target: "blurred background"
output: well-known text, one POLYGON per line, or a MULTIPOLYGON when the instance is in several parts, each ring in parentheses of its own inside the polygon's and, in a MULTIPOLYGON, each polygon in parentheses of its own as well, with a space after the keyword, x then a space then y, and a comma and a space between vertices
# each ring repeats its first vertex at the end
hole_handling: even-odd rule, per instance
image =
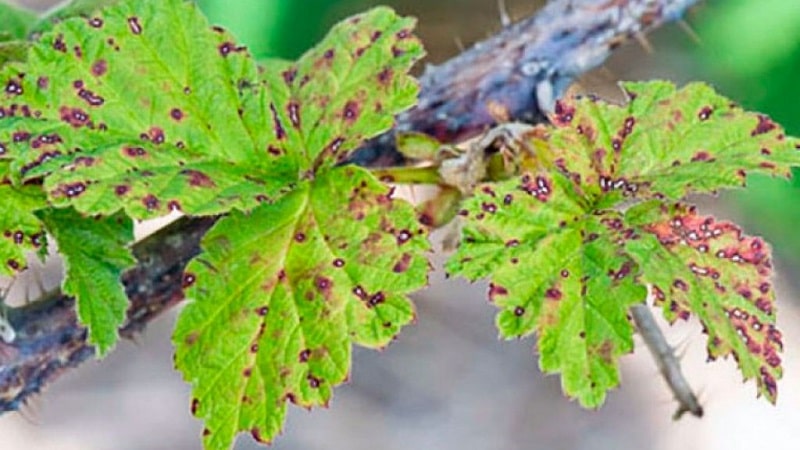
MULTIPOLYGON (((542 375, 538 370, 531 340, 499 342, 493 323, 494 310, 484 299, 487 286, 444 279, 440 270, 432 278, 432 287, 416 295, 419 320, 382 353, 356 350, 351 382, 337 390, 330 408, 309 412, 292 407, 284 433, 272 447, 276 449, 362 450, 385 449, 670 449, 693 450, 764 448, 797 449, 800 425, 800 275, 800 184, 752 177, 749 188, 713 199, 699 199, 705 211, 740 222, 752 234, 761 234, 771 241, 777 254, 779 325, 784 332, 785 368, 777 408, 756 397, 754 383, 743 385, 732 360, 705 364, 704 338, 697 323, 680 324, 667 330, 669 339, 679 349, 688 379, 699 392, 707 416, 671 421, 676 406, 641 341, 637 339, 637 352, 622 360, 623 384, 599 411, 585 411, 562 396, 558 377, 542 375)), ((135 343, 124 342, 102 362, 90 362, 66 375, 20 413, 0 416, 0 448, 11 450, 158 450, 199 448, 200 423, 189 414, 189 390, 172 367, 169 337, 174 321, 174 310, 154 323, 135 343)), ((748 108, 769 114, 793 134, 800 134, 800 0, 709 0, 692 10, 685 19, 693 31, 672 24, 649 36, 653 52, 634 42, 623 47, 601 68, 579 79, 579 90, 614 96, 618 80, 665 78, 681 83, 703 79, 748 108)), ((360 0, 200 0, 200 4, 213 21, 230 29, 258 56, 294 58, 319 39, 332 23, 378 2, 360 0)), ((497 0, 398 0, 382 2, 419 18, 419 33, 429 52, 428 63, 438 63, 500 29, 497 0)), ((506 0, 512 18, 521 19, 541 7, 542 1, 506 0)), ((248 436, 242 436, 235 447, 240 450, 258 448, 248 436)), ((54 2, 43 0, 16 1, 42 10, 54 2)))

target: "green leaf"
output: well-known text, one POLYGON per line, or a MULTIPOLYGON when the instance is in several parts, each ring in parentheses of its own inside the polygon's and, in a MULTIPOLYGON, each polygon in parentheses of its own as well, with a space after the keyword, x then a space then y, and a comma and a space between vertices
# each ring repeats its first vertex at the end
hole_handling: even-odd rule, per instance
POLYGON ((347 19, 334 26, 324 39, 295 63, 285 67, 267 65, 265 75, 276 103, 277 119, 285 129, 287 140, 279 145, 284 151, 300 153, 302 170, 317 170, 332 166, 342 161, 365 140, 391 128, 394 122, 394 116, 416 104, 418 84, 407 72, 413 64, 424 55, 421 44, 412 32, 415 25, 415 19, 399 17, 390 8, 379 7, 347 19))
POLYGON ((272 133, 266 125, 268 113, 260 102, 266 91, 258 80, 258 69, 243 47, 235 46, 230 35, 219 29, 212 29, 193 4, 178 0, 153 2, 124 1, 89 18, 72 18, 58 24, 35 45, 24 68, 25 78, 13 77, 6 82, 5 103, 14 102, 40 114, 40 120, 29 119, 13 129, 31 135, 14 167, 27 178, 49 175, 44 184, 52 201, 59 206, 72 204, 83 213, 111 214, 122 206, 135 218, 150 217, 176 208, 192 214, 214 214, 234 207, 249 208, 272 195, 297 175, 291 164, 270 156, 266 149, 272 133))
POLYGON ((2 2, 0 2, 0 42, 17 41, 25 40, 32 25, 37 21, 37 17, 35 13, 31 11, 2 2))
POLYGON ((549 148, 546 152, 550 166, 581 177, 580 184, 588 196, 606 196, 606 204, 612 204, 624 196, 681 198, 689 193, 712 192, 719 189, 744 185, 746 173, 762 173, 774 176, 790 177, 790 166, 800 164, 800 154, 795 147, 796 142, 785 137, 783 130, 766 116, 744 111, 702 83, 693 83, 679 89, 669 82, 657 81, 640 83, 622 83, 631 101, 626 105, 620 106, 589 98, 559 102, 553 120, 555 128, 544 141, 549 148))
POLYGON ((0 160, 0 275, 13 275, 27 267, 26 252, 31 251, 39 251, 46 247, 46 239, 43 225, 34 213, 38 210, 47 206, 45 195, 39 186, 13 186, 2 181, 4 177, 2 168, 5 164, 0 160))
POLYGON ((72 0, 58 4, 46 11, 38 22, 33 27, 33 31, 41 33, 51 30, 55 24, 66 19, 78 16, 88 16, 102 8, 107 7, 119 2, 119 0, 72 0))
POLYGON ((564 392, 588 408, 602 405, 607 391, 619 383, 618 357, 632 350, 632 327, 627 316, 628 306, 644 301, 646 289, 633 281, 637 270, 631 259, 620 252, 618 241, 625 237, 620 214, 613 211, 590 212, 567 178, 560 175, 527 174, 496 184, 479 186, 474 197, 467 201, 461 214, 464 222, 462 243, 447 265, 449 271, 473 280, 487 275, 490 279, 489 300, 500 309, 496 322, 503 338, 518 338, 536 332, 539 337, 540 368, 547 373, 561 372, 564 392))
POLYGON ((238 431, 249 431, 259 441, 270 441, 281 431, 288 401, 306 407, 328 404, 334 386, 346 380, 350 369, 352 343, 373 348, 384 347, 415 315, 406 295, 426 284, 428 265, 424 252, 428 249, 425 231, 415 218, 414 208, 404 202, 392 199, 390 190, 361 168, 342 167, 303 184, 274 204, 264 205, 247 214, 235 212, 219 221, 203 240, 204 253, 191 263, 184 274, 189 302, 180 315, 173 338, 176 348, 176 366, 194 386, 192 412, 205 420, 204 443, 208 449, 228 449, 238 431))
POLYGON ((424 133, 414 132, 405 132, 396 134, 395 145, 398 151, 405 157, 412 160, 423 161, 435 161, 439 153, 442 148, 443 144, 433 137, 424 133))
POLYGON ((0 42, 0 68, 11 62, 24 61, 29 47, 28 43, 20 41, 11 41, 7 42, 0 42))
POLYGON ((13 145, 17 175, 26 179, 46 176, 45 188, 55 206, 73 205, 82 213, 109 214, 122 207, 135 219, 156 216, 175 209, 194 215, 219 214, 234 208, 247 210, 285 194, 290 185, 324 167, 331 167, 364 139, 386 130, 393 123, 393 115, 413 104, 418 87, 405 72, 422 53, 418 40, 410 34, 411 20, 400 18, 387 8, 378 8, 336 27, 321 45, 293 65, 273 61, 262 76, 250 55, 219 27, 210 27, 195 5, 181 0, 147 1, 126 0, 89 18, 72 18, 58 24, 35 45, 25 66, 8 75, 0 104, 18 104, 17 121, 0 122, 0 138, 13 145), (21 131, 29 139, 11 139, 21 131))
POLYGON ((88 342, 95 346, 98 357, 104 356, 118 341, 118 330, 124 323, 128 306, 128 299, 120 279, 122 272, 136 263, 128 247, 133 240, 133 225, 131 220, 122 214, 101 218, 86 218, 71 209, 47 209, 41 212, 40 216, 57 242, 59 253, 64 259, 66 276, 62 288, 65 294, 75 297, 79 321, 88 328, 88 342))
POLYGON ((777 381, 782 375, 781 360, 778 354, 782 349, 781 334, 775 327, 774 289, 771 282, 772 266, 769 247, 759 238, 746 236, 734 223, 716 221, 713 217, 698 215, 694 208, 681 204, 666 206, 648 202, 632 209, 627 214, 627 220, 644 231, 642 239, 627 241, 625 249, 642 268, 641 281, 651 284, 656 302, 662 305, 665 317, 672 322, 678 318, 687 319, 691 313, 696 314, 708 336, 708 351, 710 360, 733 354, 745 378, 757 380, 759 394, 775 403, 777 392, 777 381))

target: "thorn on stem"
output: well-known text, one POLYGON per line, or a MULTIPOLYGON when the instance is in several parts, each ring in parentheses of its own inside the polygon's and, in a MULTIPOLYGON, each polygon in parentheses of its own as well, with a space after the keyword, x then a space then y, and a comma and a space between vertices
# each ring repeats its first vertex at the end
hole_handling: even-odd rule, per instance
POLYGON ((673 352, 673 348, 669 345, 654 318, 647 305, 634 305, 631 309, 631 313, 638 329, 650 352, 655 360, 660 372, 679 404, 678 408, 673 416, 673 420, 678 420, 687 412, 697 417, 702 417, 703 409, 683 374, 678 360, 673 352))
POLYGON ((513 22, 508 12, 506 5, 505 0, 497 0, 497 4, 500 18, 501 25, 504 27, 510 26, 513 22))

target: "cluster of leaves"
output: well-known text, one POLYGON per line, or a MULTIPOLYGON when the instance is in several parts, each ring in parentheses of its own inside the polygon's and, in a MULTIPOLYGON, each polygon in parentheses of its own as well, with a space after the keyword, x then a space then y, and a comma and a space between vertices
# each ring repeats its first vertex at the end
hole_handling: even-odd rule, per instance
MULTIPOLYGON (((406 72, 424 53, 412 33, 413 21, 380 7, 336 25, 321 43, 295 62, 271 61, 261 67, 224 29, 210 26, 194 4, 180 0, 124 0, 98 12, 48 25, 22 58, 10 58, 0 71, 0 269, 6 275, 25 269, 26 251, 46 252, 46 235, 53 236, 67 264, 64 292, 77 298, 79 317, 101 356, 114 347, 128 302, 118 276, 135 262, 129 251, 133 222, 177 211, 189 216, 221 216, 203 242, 204 252, 189 265, 182 281, 189 301, 175 328, 176 366, 193 386, 192 412, 205 420, 204 443, 207 448, 228 448, 239 431, 249 431, 258 441, 271 441, 281 430, 288 402, 307 407, 327 404, 334 386, 348 378, 353 343, 377 349, 386 345, 415 315, 407 296, 427 282, 427 230, 411 205, 393 197, 392 189, 365 169, 341 164, 364 140, 390 128, 396 114, 414 104, 418 86, 406 72)), ((490 298, 501 310, 496 321, 504 338, 538 333, 542 369, 562 374, 565 393, 594 408, 618 382, 617 359, 633 349, 628 307, 645 301, 648 285, 670 321, 696 313, 708 334, 710 357, 734 355, 746 377, 758 379, 759 392, 774 400, 780 371, 780 334, 775 328, 768 247, 759 239, 744 236, 736 226, 702 216, 681 200, 688 194, 743 184, 747 171, 784 176, 800 159, 792 141, 768 118, 744 112, 703 85, 691 85, 679 91, 667 82, 625 85, 632 102, 621 107, 589 99, 558 103, 552 124, 528 137, 530 149, 512 178, 480 185, 462 206, 463 241, 447 268, 470 279, 491 277, 490 298)), ((30 33, 32 19, 21 16, 21 34, 30 33)))
POLYGON ((327 403, 333 387, 348 377, 352 343, 374 348, 385 346, 415 315, 406 294, 423 287, 427 280, 427 228, 420 224, 412 206, 393 197, 392 190, 364 169, 339 164, 364 140, 391 128, 396 114, 414 104, 418 85, 406 72, 424 53, 412 31, 413 22, 381 7, 341 23, 315 48, 294 63, 274 61, 261 68, 224 29, 210 26, 194 4, 180 0, 144 2, 129 0, 85 17, 67 19, 39 37, 22 63, 5 65, 0 100, 0 140, 2 147, 3 257, 6 275, 25 268, 24 252, 43 246, 45 230, 55 238, 68 265, 63 290, 77 298, 80 318, 101 355, 112 347, 125 317, 126 297, 118 275, 134 262, 129 253, 132 220, 146 219, 177 210, 188 216, 224 215, 203 241, 204 253, 186 269, 183 281, 189 301, 175 329, 176 365, 194 386, 193 412, 206 420, 205 443, 208 448, 228 448, 238 431, 250 431, 256 439, 270 441, 281 429, 287 401, 308 407, 327 403))
POLYGON ((536 130, 528 139, 533 152, 522 164, 525 172, 508 180, 479 186, 460 212, 464 226, 462 243, 447 269, 470 279, 490 277, 489 299, 501 309, 496 321, 502 336, 512 339, 537 332, 541 368, 547 372, 561 372, 564 391, 588 408, 601 405, 608 390, 619 383, 618 356, 632 351, 632 326, 627 312, 630 306, 645 301, 648 286, 670 323, 696 313, 708 337, 709 358, 733 355, 746 379, 756 378, 759 392, 774 402, 780 370, 781 335, 775 327, 774 302, 769 251, 762 239, 746 237, 736 225, 700 215, 683 200, 686 195, 743 185, 748 172, 790 177, 790 166, 800 163, 798 144, 765 116, 745 112, 703 84, 692 84, 678 90, 668 82, 624 83, 630 102, 622 107, 589 98, 557 103, 552 127, 536 130))

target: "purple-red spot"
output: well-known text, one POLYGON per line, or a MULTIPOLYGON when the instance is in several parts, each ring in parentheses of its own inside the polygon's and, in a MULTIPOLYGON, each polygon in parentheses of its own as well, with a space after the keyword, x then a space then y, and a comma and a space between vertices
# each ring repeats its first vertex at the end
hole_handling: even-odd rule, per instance
POLYGON ((403 253, 401 259, 395 264, 393 268, 393 272, 398 273, 402 273, 406 271, 409 267, 412 259, 412 256, 408 253, 403 253))
POLYGON ((518 317, 520 317, 524 315, 525 313, 525 308, 521 307, 522 306, 517 306, 514 310, 514 315, 518 317))
POLYGON ((354 287, 352 292, 358 297, 362 300, 365 300, 367 295, 366 291, 359 285, 355 286, 357 287, 354 287))
POLYGON ((75 108, 61 107, 59 110, 61 120, 69 124, 75 128, 79 128, 85 126, 89 123, 89 117, 87 113, 79 108, 75 108))
POLYGON ((283 72, 282 74, 284 81, 287 85, 291 87, 295 79, 297 74, 297 70, 296 68, 292 68, 283 72))
POLYGON ((231 42, 224 42, 218 46, 219 53, 224 57, 227 57, 230 53, 234 51, 235 47, 235 44, 231 42))
POLYGON ((292 124, 296 129, 300 129, 300 118, 299 111, 300 105, 295 101, 291 101, 287 106, 288 115, 290 120, 292 124))
POLYGON ((294 240, 299 243, 303 243, 306 239, 306 235, 305 234, 301 232, 297 232, 294 237, 294 240))
POLYGON ((311 355, 311 350, 309 349, 303 349, 299 354, 298 359, 300 363, 304 363, 308 361, 311 355))
POLYGON ((130 30, 133 34, 138 35, 142 33, 142 27, 137 17, 131 17, 127 19, 130 30))
POLYGON ((358 118, 360 111, 360 106, 358 102, 354 101, 348 101, 345 106, 342 114, 345 121, 352 124, 358 118))
POLYGON ((562 296, 563 296, 562 291, 556 288, 549 288, 545 293, 545 295, 548 299, 553 300, 561 300, 562 296))
POLYGON ((553 119, 555 125, 563 126, 568 124, 574 119, 575 108, 559 100, 556 103, 554 109, 554 115, 553 119))
POLYGON ((190 169, 183 169, 180 173, 188 178, 189 185, 194 187, 211 188, 216 187, 216 183, 207 175, 201 171, 190 169))
POLYGON ((157 144, 161 144, 165 142, 165 137, 163 129, 156 127, 151 127, 148 131, 147 136, 153 143, 157 144))
POLYGON ((388 85, 392 79, 393 77, 393 71, 391 68, 387 67, 382 70, 377 76, 379 82, 383 85, 388 85))
POLYGON ((57 35, 53 42, 53 48, 57 51, 64 53, 66 53, 67 49, 66 45, 63 39, 65 39, 64 38, 63 34, 58 34, 60 35, 57 35))
POLYGON ((87 186, 82 182, 77 182, 75 183, 68 184, 61 186, 60 190, 65 196, 69 198, 73 198, 78 196, 85 192, 87 186))
POLYGON ((500 296, 505 296, 509 294, 506 288, 502 286, 491 283, 490 282, 488 295, 490 303, 495 301, 495 297, 500 296))
POLYGON ((196 280, 196 276, 191 273, 187 272, 183 274, 182 281, 182 288, 186 289, 194 284, 196 280))
POLYGON ((270 102, 270 109, 272 113, 276 138, 281 140, 286 138, 286 133, 281 122, 277 111, 274 104, 270 102))
POLYGON ((313 389, 319 388, 321 384, 322 380, 310 374, 307 376, 307 380, 309 384, 309 386, 313 389))
POLYGON ((102 19, 98 17, 95 17, 88 20, 88 23, 91 27, 96 28, 100 28, 102 27, 104 23, 102 19))
POLYGON ((698 118, 702 121, 704 121, 710 118, 711 114, 713 113, 713 109, 709 106, 706 106, 702 108, 698 114, 698 118))
POLYGON ((184 115, 181 109, 177 108, 173 108, 170 112, 170 117, 176 121, 180 121, 183 119, 184 115))
POLYGON ((315 280, 315 286, 321 293, 326 294, 330 289, 332 284, 331 280, 325 277, 321 276, 317 276, 315 280))
POLYGON ((104 76, 107 72, 108 66, 106 60, 101 59, 93 63, 91 70, 92 74, 97 77, 104 76))
POLYGON ((159 200, 154 195, 150 194, 147 194, 142 200, 143 205, 144 205, 147 210, 157 210, 160 204, 159 200))
POLYGON ((104 99, 102 96, 98 95, 91 91, 86 89, 80 89, 78 92, 78 97, 82 99, 91 106, 100 106, 104 104, 104 99))
POLYGON ((397 241, 398 245, 402 245, 409 241, 411 239, 412 235, 410 231, 406 229, 402 229, 397 236, 397 241))
POLYGON ((751 136, 757 136, 755 135, 765 134, 777 128, 777 126, 768 116, 764 115, 758 115, 758 123, 755 129, 751 132, 751 136))
POLYGON ((123 153, 128 156, 131 157, 142 157, 147 155, 147 151, 143 148, 141 147, 123 147, 123 153))
POLYGON ((370 307, 374 307, 378 305, 383 303, 385 301, 385 297, 383 293, 379 291, 371 296, 368 301, 368 306, 370 307))

